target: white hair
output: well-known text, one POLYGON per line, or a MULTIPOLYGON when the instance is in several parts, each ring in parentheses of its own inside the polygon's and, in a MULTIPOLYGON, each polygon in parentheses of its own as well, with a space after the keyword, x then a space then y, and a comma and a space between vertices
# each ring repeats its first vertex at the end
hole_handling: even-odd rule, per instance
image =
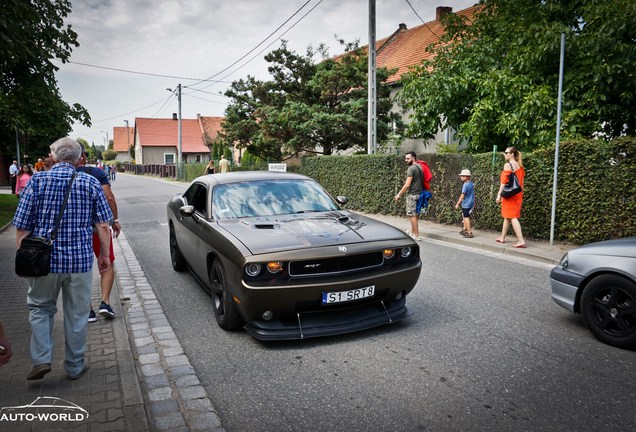
POLYGON ((82 155, 82 146, 76 141, 69 137, 64 137, 56 141, 50 146, 51 154, 56 162, 69 162, 76 165, 82 155))

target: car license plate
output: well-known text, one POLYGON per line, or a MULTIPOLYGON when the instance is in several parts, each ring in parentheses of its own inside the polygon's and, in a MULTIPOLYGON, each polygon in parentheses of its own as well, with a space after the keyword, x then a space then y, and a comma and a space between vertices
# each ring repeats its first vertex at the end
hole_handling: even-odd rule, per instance
POLYGON ((357 300, 372 297, 375 291, 375 286, 367 286, 369 287, 360 288, 352 290, 336 292, 322 292, 322 304, 329 304, 345 302, 357 300))

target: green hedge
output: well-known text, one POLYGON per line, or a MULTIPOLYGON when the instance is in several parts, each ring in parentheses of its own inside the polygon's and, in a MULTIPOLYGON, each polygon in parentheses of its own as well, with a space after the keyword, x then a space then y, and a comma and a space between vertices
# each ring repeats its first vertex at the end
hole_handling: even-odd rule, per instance
MULTIPOLYGON (((555 239, 580 244, 612 238, 636 236, 636 139, 628 137, 609 141, 594 140, 560 143, 555 233, 555 239)), ((404 200, 397 203, 392 199, 404 182, 407 168, 402 156, 386 155, 356 155, 304 158, 299 172, 317 180, 333 195, 346 195, 349 199, 348 208, 364 212, 404 216, 404 200)), ((461 225, 461 213, 453 207, 462 191, 458 173, 465 168, 472 170, 476 194, 474 218, 476 228, 497 231, 501 229, 500 207, 495 202, 500 174, 504 161, 500 151, 494 154, 438 154, 421 156, 430 165, 434 175, 432 186, 433 199, 423 219, 438 223, 461 225)), ((526 172, 521 222, 525 236, 538 239, 549 239, 550 233, 554 156, 554 148, 523 154, 523 162, 526 172)))

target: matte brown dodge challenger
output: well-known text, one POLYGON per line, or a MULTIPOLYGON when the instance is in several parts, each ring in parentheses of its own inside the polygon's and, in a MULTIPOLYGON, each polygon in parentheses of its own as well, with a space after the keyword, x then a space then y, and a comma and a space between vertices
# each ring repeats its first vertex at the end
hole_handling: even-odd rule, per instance
POLYGON ((273 172, 235 172, 202 176, 194 180, 186 191, 172 198, 167 207, 172 267, 178 271, 188 269, 211 295, 216 319, 221 328, 231 330, 243 327, 254 337, 260 340, 299 339, 352 332, 398 321, 408 316, 406 297, 416 284, 421 270, 419 246, 403 232, 387 224, 341 209, 348 199, 340 196, 335 200, 314 180, 301 175, 273 172))

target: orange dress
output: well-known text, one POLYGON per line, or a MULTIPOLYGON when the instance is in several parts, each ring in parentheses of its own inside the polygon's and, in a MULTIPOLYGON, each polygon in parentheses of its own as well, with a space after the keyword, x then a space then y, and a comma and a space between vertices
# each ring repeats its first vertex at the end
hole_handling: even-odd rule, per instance
MULTIPOLYGON (((521 214, 521 209, 523 197, 523 192, 521 192, 509 198, 501 197, 501 211, 502 217, 508 219, 519 218, 521 214)), ((524 168, 520 166, 515 172, 516 175, 522 188, 524 184, 525 172, 524 168)), ((500 176, 500 183, 507 184, 509 175, 513 171, 509 170, 503 170, 500 176)))

